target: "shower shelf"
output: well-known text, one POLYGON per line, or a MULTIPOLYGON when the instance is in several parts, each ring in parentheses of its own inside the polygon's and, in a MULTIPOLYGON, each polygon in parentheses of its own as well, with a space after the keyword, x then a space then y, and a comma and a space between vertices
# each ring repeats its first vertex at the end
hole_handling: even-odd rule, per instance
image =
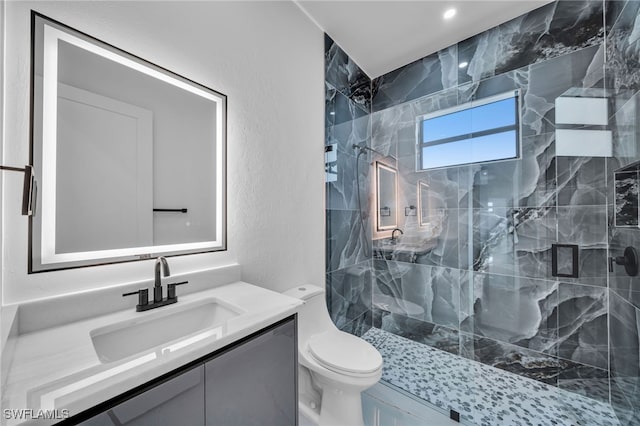
POLYGON ((615 211, 614 224, 617 227, 632 228, 640 228, 640 199, 638 195, 640 184, 640 161, 639 161, 623 167, 613 172, 615 193, 615 211))

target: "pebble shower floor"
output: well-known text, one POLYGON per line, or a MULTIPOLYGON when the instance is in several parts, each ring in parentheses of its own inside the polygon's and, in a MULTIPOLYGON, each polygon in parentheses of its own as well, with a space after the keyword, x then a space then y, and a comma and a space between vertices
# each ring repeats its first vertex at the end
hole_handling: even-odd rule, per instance
POLYGON ((378 349, 384 360, 382 380, 446 411, 452 409, 460 412, 462 424, 488 426, 563 426, 567 425, 586 426, 618 426, 619 422, 610 405, 555 387, 520 376, 430 347, 373 327, 362 336, 378 349))

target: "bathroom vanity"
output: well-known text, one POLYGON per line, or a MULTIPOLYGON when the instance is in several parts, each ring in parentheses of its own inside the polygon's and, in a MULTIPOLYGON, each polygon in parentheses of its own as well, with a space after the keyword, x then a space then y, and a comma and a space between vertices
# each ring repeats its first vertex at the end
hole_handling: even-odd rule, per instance
POLYGON ((16 314, 8 321, 9 339, 0 335, 2 388, 0 425, 30 424, 169 425, 293 425, 297 423, 297 308, 302 301, 240 281, 239 265, 234 264, 170 276, 166 257, 227 250, 226 163, 226 95, 80 31, 31 9, 31 158, 32 182, 25 186, 24 198, 36 202, 38 214, 30 214, 27 273, 34 274, 158 258, 154 285, 147 280, 125 283, 96 268, 94 278, 105 281, 87 291, 71 289, 73 293, 2 308, 16 314))
POLYGON ((296 319, 292 316, 267 327, 252 335, 126 393, 68 419, 68 424, 80 421, 85 425, 258 425, 295 425, 297 416, 296 379, 296 319))
MULTIPOLYGON (((297 334, 296 311, 302 301, 243 282, 235 282, 218 287, 181 296, 180 303, 145 312, 135 312, 134 308, 68 322, 48 328, 18 334, 3 396, 3 409, 31 409, 34 416, 40 411, 55 418, 37 420, 37 424, 140 425, 170 424, 181 425, 295 425, 297 421, 297 334)), ((4 415, 3 422, 9 425, 27 423, 29 419, 8 419, 4 415)))

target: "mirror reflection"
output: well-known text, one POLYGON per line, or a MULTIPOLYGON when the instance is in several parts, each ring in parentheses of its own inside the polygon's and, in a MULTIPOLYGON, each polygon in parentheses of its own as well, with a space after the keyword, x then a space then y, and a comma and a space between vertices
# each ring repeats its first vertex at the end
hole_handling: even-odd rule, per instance
POLYGON ((226 96, 216 92, 44 17, 34 13, 33 116, 33 164, 42 187, 40 210, 32 220, 31 256, 33 271, 67 268, 108 262, 132 260, 159 255, 182 254, 225 249, 224 218, 226 96))
POLYGON ((430 225, 430 210, 431 208, 429 200, 430 196, 430 189, 427 183, 422 181, 418 181, 417 189, 418 209, 418 218, 420 227, 425 227, 430 225))
POLYGON ((376 194, 377 204, 377 230, 387 230, 397 228, 397 170, 380 162, 376 162, 376 186, 377 190, 376 194))

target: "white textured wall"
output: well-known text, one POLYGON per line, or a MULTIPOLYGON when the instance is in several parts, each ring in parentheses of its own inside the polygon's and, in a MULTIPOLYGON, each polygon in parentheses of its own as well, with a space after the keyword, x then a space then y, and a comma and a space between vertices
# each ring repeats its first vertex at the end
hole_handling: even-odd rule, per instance
MULTIPOLYGON (((6 26, 6 137, 4 143, 5 163, 21 165, 29 161, 29 9, 34 9, 48 16, 228 95, 228 252, 170 258, 173 272, 182 272, 235 262, 242 264, 243 280, 279 291, 301 282, 324 284, 323 134, 324 130, 323 35, 291 2, 214 2, 8 2, 4 22, 6 26)), ((27 220, 19 215, 21 176, 6 176, 3 203, 3 283, 4 303, 11 303, 152 277, 153 262, 149 261, 27 275, 27 220)))
MULTIPOLYGON (((5 0, 0 0, 0 99, 3 99, 4 87, 4 31, 5 0)), ((3 358, 2 356, 3 352, 5 339, 4 338, 7 325, 3 319, 2 310, 3 298, 2 291, 0 291, 0 386, 4 383, 5 373, 3 358)), ((0 178, 0 224, 2 221, 2 204, 2 184, 3 180, 1 175, 0 178)), ((0 119, 0 143, 3 143, 4 139, 4 124, 2 119, 0 119)), ((4 103, 0 101, 0 117, 2 117, 4 103)), ((3 156, 3 152, 0 150, 0 164, 2 164, 3 156)), ((1 399, 0 397, 0 410, 4 409, 1 399)), ((2 287, 2 277, 0 273, 0 290, 2 287)), ((2 238, 3 232, 0 228, 0 238, 2 238)), ((2 260, 0 256, 0 270, 2 267, 2 260)))

